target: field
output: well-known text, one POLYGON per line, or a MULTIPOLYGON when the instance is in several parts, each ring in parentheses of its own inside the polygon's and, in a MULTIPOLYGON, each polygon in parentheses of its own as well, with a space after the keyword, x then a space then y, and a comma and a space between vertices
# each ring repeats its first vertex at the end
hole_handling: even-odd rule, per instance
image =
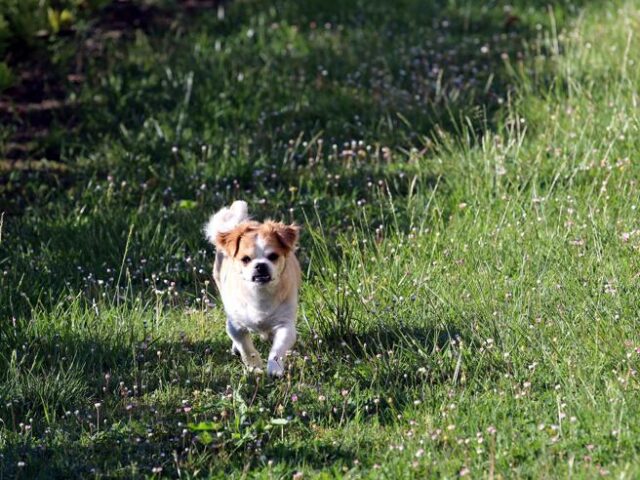
MULTIPOLYGON (((188 10, 168 0, 143 3, 145 23, 119 31, 99 23, 104 1, 89 13, 74 12, 72 33, 51 35, 27 48, 59 83, 54 93, 62 109, 21 116, 2 114, 0 128, 0 478, 536 478, 640 478, 640 215, 640 94, 640 3, 636 1, 442 1, 234 0, 215 8, 188 10), (250 375, 230 353, 222 308, 211 278, 213 253, 201 230, 210 213, 236 199, 246 199, 255 217, 295 221, 303 227, 299 254, 304 272, 297 343, 283 380, 250 375), (28 156, 15 160, 16 137, 30 131, 28 156)), ((3 68, 6 98, 24 66, 10 56, 3 68)), ((15 46, 0 36, 5 53, 15 46)))

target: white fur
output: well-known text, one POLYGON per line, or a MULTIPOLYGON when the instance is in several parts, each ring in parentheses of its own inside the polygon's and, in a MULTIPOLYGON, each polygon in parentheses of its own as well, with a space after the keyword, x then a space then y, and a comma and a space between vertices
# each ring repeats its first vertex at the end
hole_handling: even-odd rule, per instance
POLYGON ((247 202, 243 201, 235 201, 230 207, 226 207, 211 216, 208 222, 205 226, 204 231, 206 238, 213 244, 215 244, 216 238, 219 233, 231 231, 234 228, 241 223, 249 219, 247 202))

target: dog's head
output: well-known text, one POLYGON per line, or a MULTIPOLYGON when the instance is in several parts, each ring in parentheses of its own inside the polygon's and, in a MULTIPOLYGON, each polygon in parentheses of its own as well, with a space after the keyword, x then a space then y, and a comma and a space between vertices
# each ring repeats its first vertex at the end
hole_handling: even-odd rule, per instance
POLYGON ((242 223, 230 231, 218 233, 216 240, 216 247, 221 249, 232 259, 245 281, 261 286, 278 283, 286 264, 287 257, 293 252, 299 237, 299 227, 295 225, 288 225, 278 222, 268 221, 261 223, 251 221, 242 223))

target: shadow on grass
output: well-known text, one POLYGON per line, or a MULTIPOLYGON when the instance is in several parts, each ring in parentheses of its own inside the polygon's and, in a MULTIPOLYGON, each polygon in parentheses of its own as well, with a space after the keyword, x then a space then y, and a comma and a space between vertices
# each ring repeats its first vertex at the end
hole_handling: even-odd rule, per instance
MULTIPOLYGON (((96 476, 103 474, 111 477, 116 473, 123 478, 134 478, 151 475, 153 469, 162 464, 162 475, 177 476, 178 471, 171 455, 171 449, 180 449, 180 444, 169 437, 150 441, 136 442, 129 434, 104 436, 104 442, 99 442, 93 447, 74 445, 74 455, 59 449, 29 446, 14 446, 4 451, 4 456, 0 460, 0 475, 4 474, 5 478, 17 478, 22 475, 26 478, 43 479, 96 476), (20 467, 18 462, 24 462, 24 466, 20 467)), ((274 447, 268 444, 263 452, 272 462, 275 470, 299 468, 300 464, 318 470, 334 469, 338 473, 343 466, 351 467, 354 460, 358 458, 358 452, 338 442, 331 444, 319 440, 305 444, 285 445, 275 442, 274 447)), ((225 471, 230 473, 251 465, 255 468, 264 467, 263 462, 256 453, 238 451, 231 458, 219 459, 214 452, 205 453, 198 461, 199 470, 207 470, 218 475, 225 471)), ((195 469, 193 465, 183 465, 181 470, 195 469)), ((178 458, 184 462, 189 458, 181 453, 178 458)))
POLYGON ((289 465, 293 468, 302 464, 310 467, 314 469, 325 469, 330 465, 338 471, 344 466, 352 467, 354 459, 358 458, 358 452, 338 441, 331 443, 316 441, 311 441, 294 447, 279 445, 267 449, 267 455, 275 460, 275 465, 282 464, 289 465))
POLYGON ((91 410, 93 403, 105 401, 124 401, 129 398, 135 403, 144 395, 173 386, 199 390, 209 389, 220 390, 230 383, 229 372, 221 375, 218 367, 235 361, 229 350, 229 343, 226 339, 194 342, 187 339, 173 342, 148 337, 139 341, 120 338, 101 338, 89 339, 76 335, 54 335, 50 337, 21 338, 22 348, 11 351, 7 348, 0 352, 0 366, 4 372, 0 380, 0 417, 4 419, 33 417, 44 424, 55 418, 63 418, 67 412, 91 410), (218 374, 205 373, 216 370, 218 374))
POLYGON ((462 334, 453 328, 387 328, 380 326, 359 332, 337 331, 323 335, 321 344, 310 338, 302 338, 297 347, 300 353, 319 357, 308 379, 300 380, 299 365, 293 359, 292 379, 260 382, 255 388, 248 383, 233 388, 239 396, 224 400, 230 385, 238 385, 240 364, 229 352, 228 339, 166 341, 149 337, 134 340, 122 335, 104 338, 66 334, 22 338, 25 347, 7 372, 10 381, 2 381, 0 416, 13 432, 9 448, 5 450, 0 469, 10 476, 17 471, 17 461, 25 461, 27 471, 36 479, 119 471, 127 477, 133 464, 144 474, 161 464, 166 475, 174 475, 173 450, 183 462, 198 460, 206 470, 215 462, 222 469, 238 469, 248 464, 259 465, 263 454, 285 468, 303 464, 319 469, 337 464, 351 466, 358 453, 350 442, 316 435, 298 410, 307 409, 321 424, 336 425, 361 421, 364 429, 372 420, 381 425, 396 424, 398 414, 410 408, 415 399, 424 403, 441 401, 429 395, 431 386, 456 385, 456 356, 451 342, 462 334), (224 411, 230 412, 229 431, 224 430, 224 446, 204 446, 193 434, 185 441, 180 436, 189 417, 182 408, 184 398, 194 400, 194 392, 212 390, 210 399, 197 408, 199 419, 208 420, 224 411), (284 444, 278 429, 267 431, 258 425, 268 424, 273 417, 291 415, 295 420, 287 429, 284 444), (291 395, 292 387, 305 392, 296 408, 289 404, 283 413, 275 414, 284 399, 291 395), (20 426, 11 424, 11 419, 20 423, 31 416, 32 437, 19 439, 20 426), (109 426, 98 432, 95 428, 96 402, 109 420, 109 426), (327 402, 318 402, 312 392, 316 387, 327 395, 327 402), (47 433, 47 418, 61 437, 47 433), (350 390, 354 396, 353 403, 341 392, 350 390), (247 404, 246 419, 238 405, 247 404), (232 436, 234 424, 240 431, 240 437, 232 436), (127 404, 135 405, 135 409, 127 411, 127 404), (72 447, 75 455, 66 454, 72 447))
MULTIPOLYGON (((228 339, 224 336, 206 341, 193 341, 185 336, 176 341, 163 340, 161 336, 94 335, 55 334, 21 336, 17 341, 22 347, 12 351, 5 344, 0 360, 4 372, 0 390, 0 414, 5 418, 33 415, 42 419, 92 405, 96 401, 136 398, 167 386, 185 387, 191 390, 224 390, 232 381, 233 372, 241 368, 241 361, 230 352, 228 339)), ((461 340, 461 333, 453 328, 445 329, 408 327, 401 329, 382 325, 359 332, 335 330, 317 337, 305 334, 295 349, 302 354, 318 356, 321 381, 340 375, 347 381, 355 381, 362 390, 378 389, 399 393, 412 391, 424 384, 436 384, 450 381, 454 373, 450 365, 436 365, 443 353, 452 347, 452 340, 461 340), (337 358, 347 362, 325 363, 324 358, 337 358), (344 371, 345 366, 359 364, 365 367, 344 371), (427 366, 428 372, 417 372, 417 366, 427 366), (368 364, 374 360, 375 368, 368 364)), ((269 381, 258 392, 260 397, 270 392, 269 381)), ((293 371, 294 378, 298 375, 296 366, 293 371)), ((474 341, 464 339, 468 346, 474 341)), ((267 347, 259 344, 261 351, 267 347)))
POLYGON ((25 346, 7 370, 0 391, 0 413, 8 442, 0 457, 0 473, 11 478, 18 474, 33 478, 54 478, 98 475, 109 472, 127 477, 131 475, 147 475, 160 464, 167 475, 177 475, 174 457, 192 466, 187 468, 209 468, 214 461, 223 470, 241 468, 248 463, 259 465, 261 449, 278 463, 293 467, 300 461, 319 469, 338 461, 350 465, 356 454, 347 447, 318 441, 302 444, 295 442, 285 446, 260 427, 253 427, 254 422, 268 423, 273 414, 273 391, 281 390, 280 383, 265 382, 255 394, 257 403, 267 409, 254 407, 249 414, 251 421, 242 420, 242 438, 232 436, 236 424, 232 419, 221 440, 206 446, 194 434, 184 435, 183 429, 191 417, 183 410, 184 398, 195 399, 194 392, 211 391, 210 399, 194 410, 195 418, 207 419, 233 410, 237 400, 221 400, 221 393, 228 390, 228 385, 236 383, 239 360, 230 354, 228 340, 194 341, 185 338, 172 342, 148 338, 134 342, 124 338, 89 338, 71 335, 53 335, 23 339, 25 346), (109 421, 97 429, 98 414, 109 421), (210 366, 229 365, 233 370, 216 368, 209 374, 210 366))

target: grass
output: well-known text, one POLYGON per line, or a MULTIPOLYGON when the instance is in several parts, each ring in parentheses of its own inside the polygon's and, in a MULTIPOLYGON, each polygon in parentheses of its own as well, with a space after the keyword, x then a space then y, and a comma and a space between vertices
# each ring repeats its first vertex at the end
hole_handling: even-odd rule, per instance
MULTIPOLYGON (((67 92, 77 105, 75 129, 51 127, 64 171, 15 171, 3 176, 0 268, 0 478, 108 477, 259 478, 410 478, 467 476, 475 478, 637 477, 640 473, 638 288, 640 247, 637 88, 639 76, 638 2, 558 2, 551 10, 542 2, 416 2, 250 1, 229 2, 224 9, 105 43, 102 53, 86 61, 86 82, 67 92), (257 217, 274 216, 304 225, 300 254, 305 274, 298 325, 300 333, 285 379, 277 381, 249 376, 229 350, 222 309, 211 280, 212 253, 200 230, 210 212, 238 197, 247 200, 257 217)), ((3 125, 1 139, 17 127, 3 125)))

